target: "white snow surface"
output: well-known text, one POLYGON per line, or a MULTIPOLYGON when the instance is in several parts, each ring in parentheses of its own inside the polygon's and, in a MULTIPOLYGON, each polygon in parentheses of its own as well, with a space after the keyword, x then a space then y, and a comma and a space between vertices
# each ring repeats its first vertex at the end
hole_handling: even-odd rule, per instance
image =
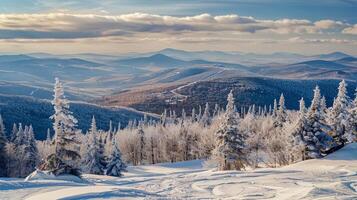
POLYGON ((318 199, 322 200, 337 199, 357 199, 357 143, 348 145, 337 152, 322 159, 310 160, 280 168, 268 168, 245 171, 217 171, 213 169, 204 169, 202 160, 174 163, 169 163, 153 165, 130 167, 125 176, 120 178, 106 176, 86 175, 82 177, 89 182, 79 182, 68 179, 56 180, 47 178, 43 179, 38 174, 30 180, 4 178, 0 179, 0 200, 12 199, 44 200, 59 199, 71 200, 78 199, 287 199, 291 200, 298 199, 318 199))

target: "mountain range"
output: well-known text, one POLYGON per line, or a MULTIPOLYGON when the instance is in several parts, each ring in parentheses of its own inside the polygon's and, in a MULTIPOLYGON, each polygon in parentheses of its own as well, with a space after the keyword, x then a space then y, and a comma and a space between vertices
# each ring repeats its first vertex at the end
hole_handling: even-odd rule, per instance
MULTIPOLYGON (((111 106, 127 106, 144 111, 154 112, 160 114, 165 105, 180 110, 185 105, 178 103, 174 107, 172 103, 186 95, 189 99, 189 105, 200 105, 204 103, 206 97, 214 98, 207 94, 200 97, 202 90, 207 90, 220 96, 218 103, 223 103, 225 94, 221 93, 231 86, 231 79, 249 80, 249 88, 260 88, 259 91, 269 94, 266 98, 259 98, 259 93, 250 93, 251 90, 239 90, 240 95, 245 97, 245 102, 260 104, 270 104, 273 97, 282 92, 289 93, 293 88, 278 89, 277 85, 290 83, 288 79, 292 81, 309 80, 314 81, 318 80, 327 81, 327 88, 334 88, 337 82, 328 80, 345 79, 354 84, 357 78, 357 58, 341 52, 309 56, 284 52, 268 54, 243 53, 238 52, 202 51, 193 52, 174 49, 164 49, 156 52, 123 54, 118 56, 114 55, 88 54, 56 55, 45 53, 39 53, 12 55, 0 55, 0 95, 17 98, 17 105, 26 105, 33 110, 38 109, 38 99, 48 100, 52 99, 54 78, 58 77, 63 81, 67 97, 72 101, 82 101, 111 106), (210 83, 218 83, 223 86, 216 90, 209 87, 210 83), (177 91, 185 91, 180 87, 190 85, 188 92, 181 95, 177 91), (274 83, 272 87, 265 87, 259 86, 263 79, 265 86, 274 83), (35 99, 29 105, 28 97, 35 99)), ((1 113, 8 113, 5 117, 9 117, 11 104, 7 103, 1 106, 1 113)), ((85 115, 90 119, 90 115, 103 112, 100 107, 96 107, 91 114, 84 114, 79 110, 81 116, 85 115)), ((131 116, 133 112, 118 110, 118 114, 122 113, 126 116, 131 116)), ((301 92, 294 96, 288 104, 293 105, 301 92)), ((46 126, 51 124, 46 117, 41 119, 46 126)), ((98 123, 108 124, 108 119, 101 118, 98 123)), ((295 87, 301 87, 308 82, 303 82, 295 87)), ((16 120, 5 121, 8 125, 16 120)), ((43 133, 44 127, 36 128, 43 133)), ((121 117, 127 121, 128 117, 121 117)))

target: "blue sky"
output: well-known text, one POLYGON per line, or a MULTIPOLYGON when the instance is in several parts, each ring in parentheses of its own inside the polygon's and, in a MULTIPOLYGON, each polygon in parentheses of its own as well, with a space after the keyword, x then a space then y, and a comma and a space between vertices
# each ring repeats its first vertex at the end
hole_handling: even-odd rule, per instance
POLYGON ((221 15, 229 13, 239 13, 240 15, 251 16, 258 18, 267 18, 271 19, 288 18, 316 20, 328 18, 353 23, 357 23, 357 0, 311 0, 307 1, 303 0, 221 0, 217 1, 209 0, 182 0, 178 1, 174 0, 101 0, 10 0, 0 0, 1 4, 0 13, 30 13, 47 12, 55 10, 67 10, 83 12, 95 12, 106 11, 112 14, 123 14, 133 12, 144 12, 165 15, 195 15, 203 13, 209 13, 215 15, 221 15))
POLYGON ((104 45, 98 50, 104 53, 115 53, 137 51, 138 44, 146 45, 139 50, 148 51, 167 47, 193 50, 208 50, 247 51, 251 52, 284 51, 311 53, 336 51, 338 50, 356 54, 357 34, 357 0, 222 0, 218 1, 208 0, 184 0, 178 1, 160 0, 27 0, 0 0, 0 46, 7 46, 1 51, 20 51, 77 52, 92 51, 94 44, 99 43, 104 45), (217 26, 221 26, 222 30, 218 33, 217 26), (122 46, 118 50, 117 45, 122 46))

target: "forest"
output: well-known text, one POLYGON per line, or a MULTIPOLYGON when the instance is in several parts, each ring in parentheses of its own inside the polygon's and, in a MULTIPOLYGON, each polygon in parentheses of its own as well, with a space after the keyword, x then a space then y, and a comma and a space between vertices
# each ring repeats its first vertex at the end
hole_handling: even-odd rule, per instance
POLYGON ((286 108, 284 94, 267 106, 258 106, 252 105, 247 108, 236 108, 234 95, 232 91, 228 94, 226 107, 222 108, 218 105, 205 104, 188 112, 184 110, 178 115, 175 111, 165 110, 159 120, 148 118, 146 114, 141 120, 130 120, 126 127, 109 122, 109 130, 101 130, 96 127, 96 116, 92 116, 89 132, 84 132, 77 127, 78 122, 70 110, 70 101, 65 98, 62 84, 57 78, 54 89, 54 98, 52 102, 54 113, 51 117, 53 130, 55 134, 52 138, 49 129, 47 139, 42 141, 36 140, 32 125, 14 124, 9 138, 6 136, 4 122, 0 117, 0 177, 25 177, 35 170, 48 171, 56 175, 67 174, 79 175, 85 173, 102 175, 121 176, 128 165, 141 165, 202 159, 206 160, 206 165, 214 165, 220 170, 243 170, 249 168, 272 167, 278 167, 309 159, 321 158, 357 140, 357 89, 355 94, 349 95, 346 90, 347 84, 343 79, 339 84, 338 92, 331 107, 326 107, 326 100, 317 85, 313 91, 313 98, 310 106, 306 108, 303 96, 299 102, 299 110, 290 110, 286 108))

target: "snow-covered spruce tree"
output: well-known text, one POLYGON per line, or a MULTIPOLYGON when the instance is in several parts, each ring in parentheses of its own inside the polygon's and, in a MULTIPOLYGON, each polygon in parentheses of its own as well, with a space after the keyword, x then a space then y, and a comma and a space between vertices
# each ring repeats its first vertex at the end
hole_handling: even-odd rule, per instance
POLYGON ((329 113, 329 118, 328 122, 332 129, 332 135, 337 145, 342 145, 342 146, 347 142, 347 138, 345 136, 346 131, 346 127, 348 126, 349 117, 348 106, 349 102, 347 94, 346 86, 348 85, 346 83, 343 79, 339 84, 337 97, 335 99, 333 103, 333 105, 329 113))
POLYGON ((272 112, 272 116, 275 117, 277 116, 278 109, 278 105, 276 99, 274 99, 273 108, 272 112))
POLYGON ((201 122, 203 126, 205 126, 209 125, 210 121, 210 116, 209 105, 207 102, 205 106, 204 112, 200 120, 200 124, 201 122))
POLYGON ((25 133, 22 127, 22 125, 20 122, 19 126, 18 131, 15 135, 14 140, 11 145, 9 150, 8 151, 9 158, 8 165, 8 176, 11 177, 22 177, 23 175, 21 174, 22 168, 22 160, 24 156, 23 146, 24 146, 26 139, 25 133))
POLYGON ((290 154, 291 162, 294 162, 298 160, 304 160, 305 158, 305 152, 307 144, 304 139, 304 135, 306 135, 306 131, 307 123, 306 115, 307 111, 305 106, 305 102, 303 98, 301 98, 299 102, 300 106, 298 107, 300 107, 297 118, 296 120, 292 122, 291 126, 289 126, 285 127, 285 131, 287 131, 287 135, 291 135, 291 145, 290 154))
POLYGON ((303 141, 305 146, 303 160, 322 157, 322 151, 326 151, 333 145, 333 141, 331 137, 325 132, 324 133, 324 128, 326 125, 322 123, 321 108, 321 97, 320 90, 318 86, 314 90, 314 96, 310 107, 306 115, 306 123, 303 123, 301 132, 303 141))
POLYGON ((91 127, 88 133, 88 137, 89 137, 87 142, 86 151, 83 156, 83 166, 82 170, 86 173, 102 175, 104 174, 105 166, 104 157, 101 151, 100 150, 100 144, 97 138, 98 133, 94 116, 93 116, 92 120, 91 127))
POLYGON ((244 169, 247 164, 247 160, 245 150, 245 137, 242 132, 239 131, 238 126, 238 121, 236 112, 234 110, 234 102, 233 91, 230 91, 227 98, 228 104, 227 102, 226 110, 219 128, 216 134, 216 142, 214 152, 214 157, 218 162, 218 166, 219 170, 239 170, 244 169))
POLYGON ((196 120, 196 113, 195 108, 192 108, 191 117, 191 122, 195 122, 196 120))
POLYGON ((115 176, 119 177, 122 176, 122 172, 126 171, 126 165, 122 160, 120 151, 116 144, 115 139, 113 139, 112 144, 112 151, 108 158, 107 166, 106 167, 105 174, 111 176, 115 176))
POLYGON ((72 112, 69 111, 69 103, 65 97, 63 87, 61 83, 57 77, 56 80, 54 90, 54 98, 52 102, 54 109, 55 113, 50 118, 54 120, 53 124, 53 128, 55 132, 54 141, 55 149, 54 153, 49 156, 48 157, 45 162, 39 169, 44 170, 51 172, 55 175, 68 174, 79 175, 80 171, 77 166, 80 159, 79 148, 79 143, 77 138, 78 130, 76 127, 78 121, 72 116, 72 112))
POLYGON ((357 138, 357 87, 355 90, 355 97, 348 111, 349 111, 349 120, 347 128, 345 135, 345 139, 346 138, 348 142, 356 142, 357 138))
POLYGON ((36 141, 35 139, 32 125, 30 125, 30 126, 24 134, 25 136, 25 142, 23 146, 22 147, 22 151, 23 157, 21 161, 22 170, 21 171, 21 177, 24 177, 34 171, 38 163, 39 158, 37 146, 36 141))
POLYGON ((143 125, 144 127, 143 123, 140 123, 139 128, 138 126, 137 134, 139 138, 139 164, 143 164, 145 157, 145 134, 143 130, 143 125))
POLYGON ((322 96, 320 104, 321 104, 321 111, 324 119, 325 119, 327 118, 328 110, 326 103, 326 99, 325 96, 322 96))
POLYGON ((18 134, 18 129, 16 123, 14 123, 13 126, 10 138, 10 142, 14 142, 16 138, 17 132, 18 134))
POLYGON ((47 129, 46 142, 48 145, 51 144, 52 138, 51 139, 50 129, 49 128, 47 129))
MULTIPOLYGON (((282 127, 283 125, 286 121, 287 116, 285 104, 285 99, 283 94, 281 94, 279 101, 279 106, 278 110, 275 111, 276 115, 275 113, 276 118, 274 123, 275 127, 282 127)), ((274 109, 276 109, 276 103, 274 100, 274 109)))
POLYGON ((7 154, 6 148, 7 140, 5 133, 5 128, 2 117, 0 114, 0 177, 5 177, 7 174, 7 154))

